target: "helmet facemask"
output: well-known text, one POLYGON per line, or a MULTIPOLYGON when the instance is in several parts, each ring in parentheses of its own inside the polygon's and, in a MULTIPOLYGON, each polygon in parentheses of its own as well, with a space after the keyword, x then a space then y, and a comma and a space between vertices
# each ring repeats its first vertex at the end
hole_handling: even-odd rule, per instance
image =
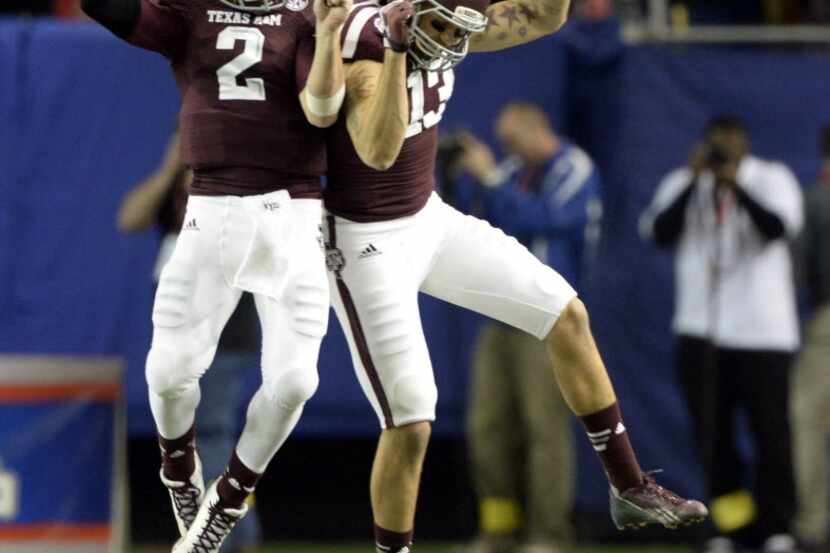
POLYGON ((413 39, 408 52, 410 57, 418 68, 430 71, 443 71, 451 69, 458 65, 467 55, 469 47, 469 41, 473 34, 482 32, 487 28, 488 19, 486 15, 474 9, 463 6, 459 6, 453 11, 442 5, 436 0, 414 0, 413 4, 416 11, 412 23, 412 31, 413 39), (433 14, 444 24, 461 30, 463 34, 457 44, 446 46, 430 36, 428 32, 421 28, 419 24, 422 18, 433 14))
POLYGON ((278 9, 285 5, 285 0, 219 0, 224 4, 232 8, 248 12, 257 13, 267 13, 278 9))

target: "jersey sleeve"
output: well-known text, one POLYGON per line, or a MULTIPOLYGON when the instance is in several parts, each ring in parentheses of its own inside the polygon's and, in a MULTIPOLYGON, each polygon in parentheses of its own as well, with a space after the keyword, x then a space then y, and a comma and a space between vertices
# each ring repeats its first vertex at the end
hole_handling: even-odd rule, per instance
POLYGON ((138 23, 141 0, 82 0, 81 6, 84 12, 91 18, 99 23, 121 39, 128 39, 138 23))
POLYGON ((383 62, 384 56, 384 43, 379 24, 379 12, 376 5, 363 5, 355 8, 346 20, 342 30, 342 58, 347 62, 363 60, 369 60, 383 62))
POLYGON ((187 19, 182 8, 169 0, 140 0, 140 14, 136 26, 128 40, 136 46, 157 52, 169 58, 173 58, 185 43, 188 31, 187 19))

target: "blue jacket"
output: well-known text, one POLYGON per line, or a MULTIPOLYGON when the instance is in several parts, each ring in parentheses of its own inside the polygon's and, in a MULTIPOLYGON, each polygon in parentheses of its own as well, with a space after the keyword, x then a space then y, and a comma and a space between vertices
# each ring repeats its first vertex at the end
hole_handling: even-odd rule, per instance
POLYGON ((570 143, 563 143, 563 147, 547 165, 536 180, 527 186, 522 185, 522 166, 514 161, 505 164, 509 176, 502 186, 485 192, 483 200, 484 217, 507 233, 515 237, 545 263, 552 267, 564 277, 579 291, 583 292, 586 268, 592 259, 599 237, 602 210, 600 177, 592 161, 584 151, 570 143))

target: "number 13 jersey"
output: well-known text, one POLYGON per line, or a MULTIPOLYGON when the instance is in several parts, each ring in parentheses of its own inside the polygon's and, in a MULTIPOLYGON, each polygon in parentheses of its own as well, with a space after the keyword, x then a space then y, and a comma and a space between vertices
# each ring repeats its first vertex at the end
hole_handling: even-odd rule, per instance
POLYGON ((293 198, 319 198, 321 194, 320 176, 325 172, 325 134, 307 122, 298 99, 310 71, 314 53, 314 17, 309 0, 288 0, 283 8, 263 15, 234 10, 218 0, 141 0, 141 14, 138 24, 128 40, 134 45, 161 53, 170 60, 182 98, 180 125, 184 162, 195 170, 190 194, 246 196, 287 188, 293 198))
MULTIPOLYGON (((410 111, 410 122, 402 149, 396 163, 387 171, 376 171, 364 164, 357 153, 349 135, 343 114, 328 136, 328 151, 329 169, 324 197, 327 210, 336 215, 356 222, 370 222, 394 219, 415 214, 425 206, 435 186, 434 174, 438 138, 437 127, 453 91, 454 77, 452 70, 437 72, 415 69, 409 66, 407 77, 410 111)), ((343 58, 348 62, 367 60, 384 62, 384 40, 379 28, 379 4, 373 0, 358 2, 343 27, 343 58)))

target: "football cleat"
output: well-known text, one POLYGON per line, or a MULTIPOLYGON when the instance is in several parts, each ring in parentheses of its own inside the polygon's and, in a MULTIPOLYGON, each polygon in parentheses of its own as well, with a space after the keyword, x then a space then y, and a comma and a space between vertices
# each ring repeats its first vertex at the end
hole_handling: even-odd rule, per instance
POLYGON ((248 506, 244 504, 240 509, 234 509, 222 508, 219 504, 219 497, 217 491, 217 480, 208 488, 195 520, 185 536, 180 539, 173 547, 172 553, 218 553, 222 544, 234 527, 248 512, 248 506))
POLYGON ((659 485, 650 474, 645 474, 642 484, 621 493, 612 487, 610 493, 610 507, 612 519, 619 530, 636 529, 652 525, 661 525, 669 529, 674 529, 699 523, 708 517, 708 510, 702 502, 684 499, 659 485))
POLYGON ((185 482, 170 480, 166 478, 162 469, 160 473, 160 479, 167 489, 170 496, 175 519, 181 536, 185 536, 196 517, 204 496, 205 492, 201 461, 197 453, 195 453, 195 469, 189 480, 185 482))

